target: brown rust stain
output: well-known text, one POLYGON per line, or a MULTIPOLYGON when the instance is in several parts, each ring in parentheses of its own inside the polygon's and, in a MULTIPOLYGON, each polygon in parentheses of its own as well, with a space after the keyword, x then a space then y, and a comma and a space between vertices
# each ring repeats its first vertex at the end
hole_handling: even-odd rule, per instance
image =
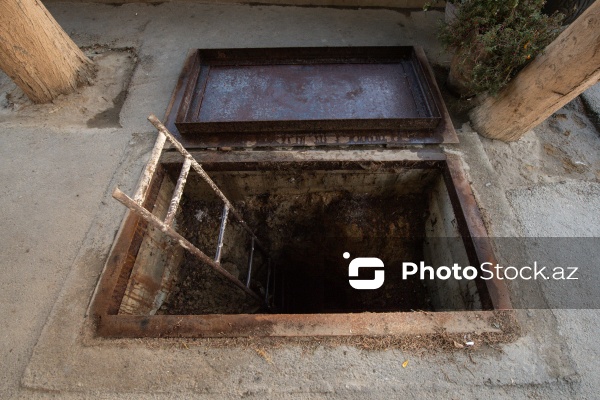
MULTIPOLYGON (((117 239, 119 246, 115 246, 113 252, 123 251, 122 248, 129 241, 126 252, 126 257, 122 259, 115 257, 111 254, 110 260, 123 263, 109 265, 110 270, 116 273, 117 277, 108 302, 106 312, 108 314, 117 314, 124 294, 128 284, 130 275, 134 265, 136 257, 141 245, 146 231, 147 225, 143 220, 132 213, 128 213, 126 222, 123 230, 117 239)), ((144 207, 153 207, 159 192, 160 186, 164 176, 164 170, 160 165, 156 170, 154 175, 151 181, 150 188, 144 207)), ((106 288, 104 279, 101 283, 101 287, 106 288)), ((97 311, 103 312, 101 309, 97 311)))

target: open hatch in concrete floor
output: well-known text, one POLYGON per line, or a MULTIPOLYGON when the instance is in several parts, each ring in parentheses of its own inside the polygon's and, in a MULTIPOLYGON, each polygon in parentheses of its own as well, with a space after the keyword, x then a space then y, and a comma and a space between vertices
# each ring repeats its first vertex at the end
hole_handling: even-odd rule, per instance
MULTIPOLYGON (((195 152, 196 158, 233 203, 262 242, 265 249, 254 253, 251 276, 247 281, 251 237, 231 220, 223 245, 221 265, 266 300, 260 303, 215 273, 160 232, 152 228, 133 213, 128 213, 118 234, 97 291, 93 306, 100 336, 125 337, 315 336, 432 333, 441 327, 450 331, 495 331, 486 321, 499 309, 511 309, 507 291, 502 281, 402 279, 401 263, 422 261, 434 267, 454 264, 479 266, 484 262, 496 262, 474 197, 458 160, 439 151, 412 150, 370 151, 336 151, 195 152), (348 263, 356 257, 378 257, 385 263, 385 282, 379 290, 356 290, 349 285, 348 263)), ((200 177, 191 172, 175 222, 176 230, 211 257, 215 251, 222 206, 200 177)), ((153 177, 145 207, 158 217, 164 219, 182 160, 179 155, 166 151, 153 177)), ((372 270, 357 279, 372 279, 372 270)))
POLYGON ((153 115, 149 119, 179 151, 155 149, 141 181, 145 195, 134 201, 121 192, 116 197, 137 213, 128 213, 118 234, 97 291, 93 308, 101 336, 182 336, 186 337, 367 335, 475 331, 495 330, 487 321, 497 311, 512 308, 502 280, 429 280, 402 276, 403 263, 425 264, 436 270, 449 265, 478 266, 496 261, 471 189, 458 160, 438 148, 392 149, 365 149, 365 145, 400 144, 408 146, 457 142, 456 134, 423 50, 413 47, 322 48, 197 49, 190 51, 168 108, 165 127, 153 115), (350 275, 351 265, 367 258, 378 259, 380 269, 360 268, 350 275), (384 281, 376 290, 355 290, 353 281, 373 281, 375 277, 384 281), (191 161, 188 149, 204 169, 197 164, 187 176, 191 161), (227 218, 229 208, 236 218, 227 218))

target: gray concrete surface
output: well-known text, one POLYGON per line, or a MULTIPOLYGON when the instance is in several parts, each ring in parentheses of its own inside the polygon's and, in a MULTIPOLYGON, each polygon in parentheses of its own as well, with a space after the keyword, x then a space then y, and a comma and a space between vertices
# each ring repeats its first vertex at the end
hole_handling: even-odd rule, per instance
MULTIPOLYGON (((600 236, 599 222, 594 220, 600 209, 600 184, 577 181, 570 181, 564 183, 545 185, 529 190, 512 191, 510 195, 518 217, 522 222, 528 236, 546 237, 551 236, 594 237, 600 236), (562 204, 558 209, 555 204, 562 204)), ((591 399, 598 398, 597 379, 600 364, 600 347, 597 343, 597 326, 600 319, 600 311, 596 309, 568 310, 557 309, 552 311, 557 319, 560 333, 564 339, 580 379, 578 390, 574 393, 574 397, 591 399)), ((599 257, 597 248, 589 248, 587 253, 580 252, 576 258, 583 261, 588 257, 586 265, 596 266, 592 270, 595 276, 582 280, 583 284, 595 282, 591 296, 597 299, 599 295, 597 288, 598 261, 599 257)), ((548 298, 555 299, 561 296, 574 296, 586 293, 585 289, 569 287, 570 292, 566 292, 551 287, 543 289, 548 298)), ((559 258, 573 250, 569 247, 552 251, 550 257, 559 258)), ((565 242, 576 248, 578 243, 586 239, 580 239, 575 242, 565 242)))
MULTIPOLYGON (((111 5, 50 3, 48 8, 80 46, 100 45, 115 49, 131 47, 137 60, 118 122, 120 127, 88 128, 89 115, 75 102, 64 99, 62 112, 53 105, 36 108, 37 114, 81 113, 81 120, 23 117, 31 109, 1 76, 0 150, 2 238, 2 274, 0 280, 0 350, 4 366, 0 374, 0 398, 151 398, 267 398, 509 398, 598 398, 600 367, 597 356, 600 348, 594 335, 600 316, 597 311, 522 310, 518 313, 524 334, 514 343, 472 352, 366 351, 347 346, 216 347, 205 341, 151 340, 102 340, 92 336, 86 309, 125 209, 109 197, 114 185, 130 193, 138 178, 155 136, 144 118, 151 113, 163 115, 188 47, 252 47, 344 45, 423 45, 433 63, 448 63, 448 58, 435 39, 435 25, 442 13, 402 13, 391 10, 359 10, 183 3, 111 5), (409 359, 407 369, 400 365, 409 359)), ((491 234, 497 236, 542 235, 552 226, 558 236, 597 235, 591 228, 599 206, 595 197, 598 171, 589 146, 597 132, 578 107, 562 111, 583 139, 559 144, 566 154, 545 150, 553 135, 568 129, 561 125, 544 125, 527 136, 526 140, 510 146, 481 139, 466 124, 459 133, 461 144, 447 147, 447 151, 461 155, 491 234), (585 154, 588 169, 559 168, 562 158, 575 154, 585 154), (529 153, 537 155, 535 161, 504 162, 529 153), (569 205, 557 220, 550 219, 557 204, 569 205), (535 212, 542 212, 548 223, 541 224, 535 212), (569 190, 559 186, 561 180, 569 180, 569 190), (586 143, 587 153, 577 147, 580 142, 586 143)), ((510 285, 513 302, 524 306, 544 299, 544 290, 525 292, 516 285, 510 285)), ((113 85, 83 89, 83 98, 106 95, 128 79, 115 73, 113 85)), ((102 68, 125 65, 115 60, 102 68)))
POLYGON ((590 116, 596 127, 596 128, 600 130, 600 82, 587 90, 581 95, 582 99, 588 110, 590 114, 590 116))

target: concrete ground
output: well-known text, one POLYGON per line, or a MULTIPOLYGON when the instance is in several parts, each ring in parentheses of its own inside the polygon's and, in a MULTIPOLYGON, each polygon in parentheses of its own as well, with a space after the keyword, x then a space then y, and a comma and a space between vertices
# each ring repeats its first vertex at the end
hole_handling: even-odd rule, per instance
MULTIPOLYGON (((80 46, 85 47, 101 68, 95 85, 44 107, 29 104, 5 76, 0 75, 0 171, 3 190, 0 198, 2 270, 0 277, 0 398, 181 398, 249 397, 364 398, 597 398, 600 390, 600 345, 595 334, 600 318, 598 310, 521 310, 517 313, 524 332, 516 342, 493 348, 482 347, 475 352, 367 351, 348 346, 304 348, 298 345, 276 348, 216 347, 202 341, 184 343, 174 340, 100 340, 90 335, 87 308, 125 209, 109 196, 115 185, 130 193, 146 160, 156 134, 146 121, 147 114, 163 115, 188 48, 391 45, 422 45, 432 63, 447 65, 448 58, 435 39, 435 25, 442 13, 404 12, 380 9, 339 9, 182 3, 109 5, 48 3, 51 13, 80 46)), ((517 143, 507 144, 480 138, 466 123, 459 131, 460 145, 447 146, 447 151, 461 155, 492 236, 599 236, 600 149, 597 123, 599 91, 597 87, 550 118, 517 143)), ((526 290, 511 284, 512 301, 523 308, 537 297, 551 296, 552 288, 526 290)))

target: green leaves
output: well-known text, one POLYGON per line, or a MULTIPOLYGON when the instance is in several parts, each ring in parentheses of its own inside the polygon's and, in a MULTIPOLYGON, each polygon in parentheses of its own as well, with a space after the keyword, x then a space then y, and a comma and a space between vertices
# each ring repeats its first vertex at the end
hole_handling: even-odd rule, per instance
POLYGON ((464 0, 460 4, 456 19, 452 24, 443 24, 439 37, 447 47, 455 50, 462 49, 458 54, 471 61, 467 65, 472 65, 472 71, 465 71, 469 80, 467 84, 474 93, 488 92, 495 94, 511 80, 517 73, 549 44, 560 32, 563 14, 548 16, 540 12, 545 0, 464 0))

